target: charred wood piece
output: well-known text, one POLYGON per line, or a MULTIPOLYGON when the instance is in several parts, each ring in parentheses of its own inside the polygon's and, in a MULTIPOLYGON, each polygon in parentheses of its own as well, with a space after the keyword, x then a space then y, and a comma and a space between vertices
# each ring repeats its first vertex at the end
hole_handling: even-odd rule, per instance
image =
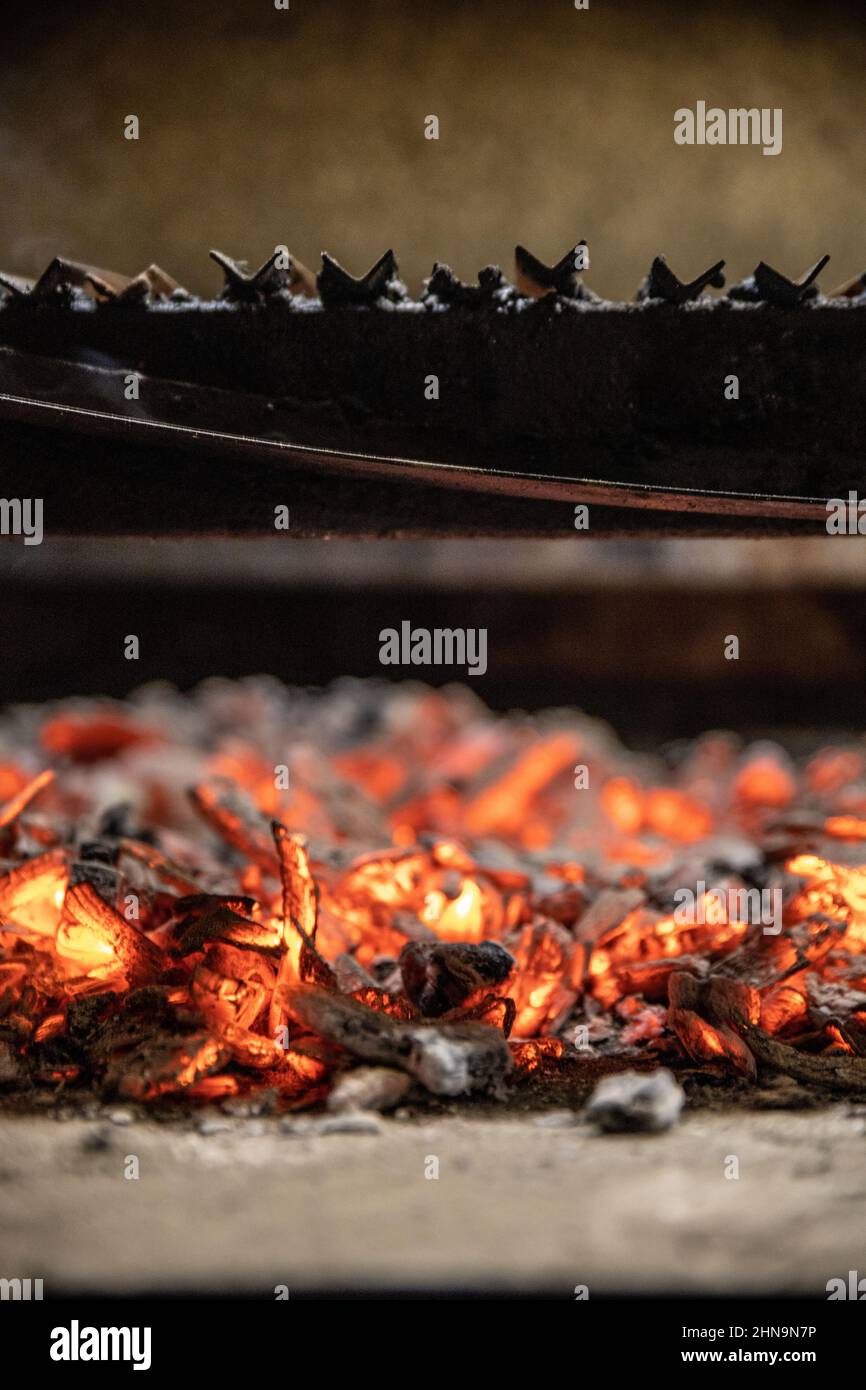
POLYGON ((456 1096, 478 1091, 497 1091, 511 1070, 512 1060, 508 1046, 500 1031, 477 1023, 414 1024, 398 1022, 355 1001, 309 985, 295 985, 284 989, 282 997, 290 1017, 321 1036, 332 1040, 366 1062, 399 1068, 411 1075, 435 1095, 456 1096))
POLYGON ((424 1017, 437 1017, 463 1004, 475 995, 507 980, 515 965, 513 956, 496 942, 489 941, 477 944, 440 942, 434 943, 409 942, 403 949, 398 960, 405 993, 424 1017))

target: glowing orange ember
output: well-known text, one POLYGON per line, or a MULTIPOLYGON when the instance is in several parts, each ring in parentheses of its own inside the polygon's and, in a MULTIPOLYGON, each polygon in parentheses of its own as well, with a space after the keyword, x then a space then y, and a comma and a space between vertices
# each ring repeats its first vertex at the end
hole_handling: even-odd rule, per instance
POLYGON ((27 745, 0 764, 0 1025, 4 1042, 39 1084, 98 1087, 142 1101, 176 1094, 214 1102, 260 1087, 289 1107, 321 1100, 340 1072, 362 1061, 404 1067, 417 1079, 431 1076, 423 1044, 433 1036, 442 1051, 494 1037, 519 1077, 585 1067, 587 1053, 612 1060, 655 1059, 753 1078, 767 1038, 838 1067, 866 1057, 866 865, 856 862, 866 831, 862 753, 827 747, 799 767, 771 745, 742 750, 728 736, 702 740, 674 767, 621 750, 609 731, 576 715, 497 719, 460 691, 380 690, 355 722, 346 692, 295 695, 252 682, 210 686, 187 701, 155 692, 128 707, 96 702, 53 711, 27 745), (299 991, 344 1004, 332 1029, 298 1012, 299 991), (752 912, 763 893, 777 905, 766 921, 752 912), (123 807, 106 804, 106 788, 122 791, 123 807))

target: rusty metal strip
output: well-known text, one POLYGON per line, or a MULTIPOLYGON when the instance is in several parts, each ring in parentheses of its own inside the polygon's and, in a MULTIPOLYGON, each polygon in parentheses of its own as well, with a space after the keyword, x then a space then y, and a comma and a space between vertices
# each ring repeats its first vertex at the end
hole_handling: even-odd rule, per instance
MULTIPOLYGON (((73 404, 71 398, 88 399, 102 378, 115 378, 116 371, 49 359, 36 359, 0 348, 0 366, 20 368, 20 380, 42 377, 45 394, 63 395, 65 399, 47 399, 14 391, 0 392, 0 422, 11 421, 116 438, 123 441, 192 450, 207 448, 226 456, 271 458, 278 462, 319 468, 330 473, 395 479, 395 475, 444 487, 632 509, 747 518, 751 517, 806 521, 827 519, 827 498, 680 487, 492 467, 441 458, 421 458, 400 453, 356 451, 332 442, 321 444, 266 437, 265 426, 273 431, 273 417, 264 421, 265 403, 256 397, 145 379, 167 415, 179 405, 190 415, 200 403, 212 401, 216 418, 262 419, 262 432, 246 432, 121 413, 93 405, 73 404), (63 387, 45 379, 53 369, 63 387)), ((98 394, 103 401, 109 393, 104 390, 98 394)))

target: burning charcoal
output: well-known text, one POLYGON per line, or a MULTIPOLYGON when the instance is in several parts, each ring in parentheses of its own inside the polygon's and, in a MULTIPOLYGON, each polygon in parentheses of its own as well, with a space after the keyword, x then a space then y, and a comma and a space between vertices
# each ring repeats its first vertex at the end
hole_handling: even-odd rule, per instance
POLYGON ((233 1022, 219 1022, 212 1016, 210 1021, 214 1031, 219 1035, 220 1041, 228 1047, 232 1060, 245 1067, 277 1073, 284 1067, 291 1069, 292 1057, 288 1050, 272 1039, 233 1022))
POLYGON ((13 865, 7 873, 0 875, 0 915, 9 921, 32 926, 35 917, 42 930, 56 926, 59 913, 58 905, 68 884, 68 861, 66 851, 55 849, 13 865))
POLYGON ((225 1024, 235 1024, 243 1028, 252 1028, 271 995, 275 980, 275 973, 264 958, 225 945, 211 947, 196 967, 190 986, 191 997, 202 1014, 220 1032, 225 1024))
POLYGON ((482 1021, 498 1029, 507 1040, 510 1036, 517 1016, 517 1006, 514 1000, 506 996, 489 993, 479 1000, 451 1011, 443 1017, 445 1021, 454 1022, 482 1021))
POLYGON ((725 278, 721 273, 726 261, 721 260, 691 282, 681 282, 669 268, 663 256, 658 256, 654 259, 649 273, 637 292, 636 298, 639 303, 645 300, 661 299, 670 304, 679 305, 695 299, 709 286, 721 289, 725 283, 725 278))
POLYGON ((274 950, 281 944, 281 934, 273 928, 253 921, 241 915, 225 902, 215 899, 214 904, 208 911, 184 920, 178 929, 176 952, 181 957, 200 951, 207 942, 222 941, 239 947, 257 951, 274 950))
POLYGON ((403 948, 399 960, 401 974, 406 994, 425 1017, 436 1017, 462 1004, 480 991, 505 982, 514 967, 514 959, 499 943, 488 941, 477 944, 451 943, 425 944, 410 942, 403 948))
POLYGON ((587 300, 597 298, 583 286, 576 264, 581 248, 586 248, 587 242, 582 239, 563 256, 561 260, 550 268, 519 244, 515 249, 516 284, 521 294, 528 298, 537 299, 555 293, 570 299, 587 300))
POLYGON ((65 911, 72 925, 72 931, 67 933, 66 939, 77 950, 82 942, 86 948, 91 942, 102 952, 108 949, 133 986, 144 983, 160 973, 167 963, 161 950, 155 945, 132 923, 128 922, 100 897, 89 883, 83 882, 68 889, 65 900, 65 911))
POLYGON ((248 919, 260 908, 256 898, 250 898, 242 894, 228 894, 228 892, 190 892, 181 898, 175 898, 171 900, 172 916, 178 917, 181 927, 177 930, 185 930, 195 922, 199 922, 219 909, 252 926, 248 919))
POLYGON ((552 918, 564 926, 572 928, 585 912, 587 905, 587 897, 585 886, 576 884, 562 885, 557 888, 539 892, 537 879, 533 885, 532 906, 535 912, 542 916, 552 918))
POLYGON ((163 986, 144 986, 121 997, 119 1011, 116 996, 103 997, 104 1013, 87 1031, 78 1033, 94 1064, 108 1062, 116 1052, 132 1047, 143 1039, 159 1033, 176 1035, 200 1021, 188 1010, 184 1011, 169 999, 170 988, 163 986))
POLYGON ((432 1093, 453 1096, 498 1088, 511 1069, 511 1055, 502 1033, 479 1023, 426 1025, 400 1023, 359 1003, 312 986, 296 985, 283 991, 288 1014, 313 1031, 336 1042, 365 1061, 397 1067, 412 1074, 432 1093))
POLYGON ((626 997, 640 995, 648 1001, 667 1001, 669 993, 669 982, 671 974, 677 971, 687 970, 701 978, 707 974, 709 966, 702 958, 682 955, 674 958, 631 962, 615 968, 616 982, 620 993, 626 997))
POLYGON ((291 777, 295 786, 312 795, 323 808, 338 837, 358 842, 388 841, 388 823, 381 810, 363 790, 344 777, 338 775, 331 759, 315 749, 306 746, 294 750, 291 761, 291 777))
POLYGON ((760 1027, 746 1026, 745 1039, 752 1052, 762 1064, 804 1083, 815 1086, 822 1092, 830 1091, 866 1093, 866 1058, 841 1054, 812 1056, 770 1036, 760 1027))
POLYGON ((130 839, 148 843, 155 843, 156 837, 155 832, 139 825, 134 818, 134 810, 131 802, 124 802, 108 807, 99 818, 98 833, 101 837, 121 840, 130 839))
POLYGON ((121 881, 121 875, 112 865, 110 861, 115 852, 112 848, 107 850, 102 846, 90 844, 82 846, 79 851, 79 858, 73 860, 70 866, 70 887, 80 884, 89 884, 100 898, 110 901, 117 899, 121 881))
POLYGON ((328 1096, 327 1107, 331 1112, 364 1111, 388 1111, 402 1100, 411 1084, 409 1076, 403 1071, 382 1067, 360 1067, 339 1075, 328 1096))
POLYGON ((513 1060, 516 1067, 521 1071, 528 1074, 543 1068, 548 1063, 558 1063, 565 1053, 566 1047, 562 1039, 547 1037, 545 1038, 536 1038, 526 1042, 512 1042, 510 1046, 513 1060))
POLYGON ((297 931, 305 942, 312 947, 316 941, 318 897, 303 836, 294 835, 278 822, 273 822, 271 826, 279 862, 282 891, 282 912, 286 939, 291 930, 297 931))
POLYGON ((729 290, 729 298, 737 300, 768 303, 781 307, 795 307, 817 296, 818 290, 815 282, 818 275, 830 259, 829 255, 825 255, 795 283, 761 261, 753 275, 729 290))
POLYGON ((640 1132, 659 1133, 671 1128, 678 1120, 685 1101, 684 1093, 671 1073, 663 1068, 649 1074, 629 1071, 603 1079, 596 1088, 587 1104, 585 1115, 605 1132, 640 1132))
POLYGON ((113 867, 117 856, 117 846, 111 841, 100 838, 82 840, 79 846, 77 858, 72 865, 72 877, 74 881, 74 872, 77 866, 83 864, 89 865, 98 864, 113 867))
POLYGON ((331 987, 336 983, 334 972, 316 948, 318 894, 311 867, 304 837, 292 834, 278 822, 274 821, 271 827, 278 858, 282 892, 283 935, 286 941, 290 940, 292 931, 301 937, 301 949, 298 963, 300 978, 331 987))
POLYGON ((401 302, 407 298, 406 288, 399 279, 397 263, 393 251, 389 249, 364 276, 356 280, 325 252, 322 256, 323 267, 317 278, 318 292, 325 307, 373 306, 381 299, 394 303, 401 302))
POLYGON ((578 941, 591 947, 602 936, 620 926, 629 914, 646 903, 646 894, 638 889, 609 889, 601 892, 576 923, 575 934, 578 941))
POLYGON ((55 774, 52 770, 46 769, 30 781, 0 808, 0 827, 4 827, 15 821, 41 791, 53 782, 55 774))
POLYGON ((760 1003, 756 991, 737 981, 719 976, 701 981, 681 970, 670 977, 668 1022, 688 1054, 696 1060, 710 1061, 726 1060, 752 1081, 756 1078, 755 1057, 747 1044, 739 1034, 760 1018, 760 1003))
POLYGON ((106 1072, 106 1089, 128 1100, 143 1100, 186 1090, 201 1078, 209 1076, 221 1069, 229 1059, 228 1048, 204 1032, 181 1036, 162 1035, 143 1040, 136 1048, 113 1059, 106 1072))
POLYGON ((83 1050, 67 1037, 60 1036, 31 1046, 27 1054, 33 1078, 37 1082, 55 1084, 59 1081, 73 1081, 81 1076, 83 1065, 86 1059, 83 1050))
POLYGON ((535 799, 557 778, 573 767, 579 744, 571 733, 554 733, 535 741, 531 747, 509 755, 502 763, 486 770, 476 779, 468 790, 463 817, 467 830, 475 836, 491 834, 509 835, 518 832, 525 820, 535 799))
POLYGON ((350 955, 342 953, 333 961, 333 968, 337 986, 341 993, 351 994, 368 989, 376 990, 381 982, 366 970, 350 955))
POLYGON ((61 714, 46 720, 40 731, 39 740, 43 748, 58 758, 67 758, 76 763, 87 765, 111 758, 127 748, 152 744, 158 741, 158 735, 125 710, 101 704, 94 709, 61 714))
POLYGON ((859 1013, 866 1017, 866 995, 863 991, 849 988, 840 982, 824 981, 810 975, 807 981, 808 998, 812 1012, 820 1020, 849 1020, 851 1015, 859 1013))
POLYGON ((179 917, 196 919, 217 907, 223 907, 242 917, 248 917, 256 912, 259 905, 256 898, 244 895, 205 893, 197 893, 184 895, 173 900, 174 914, 179 917))
POLYGON ((191 789, 190 797, 197 810, 219 835, 239 852, 249 857, 266 872, 276 873, 277 863, 266 820, 230 779, 220 778, 191 789))
POLYGON ((69 1036, 74 1039, 86 1044, 95 1037, 108 1012, 111 1008, 111 996, 95 994, 71 1000, 67 1006, 66 1025, 69 1036))
POLYGON ((585 960, 585 950, 560 924, 541 918, 536 918, 507 939, 515 959, 516 969, 507 991, 516 1008, 515 1028, 519 1037, 530 1037, 540 1032, 555 1031, 570 1010, 581 991, 585 960))
POLYGON ((866 891, 863 753, 846 745, 798 762, 778 748, 708 738, 670 758, 631 757, 591 722, 569 715, 493 717, 466 694, 380 688, 357 702, 376 719, 352 718, 353 685, 314 695, 253 683, 220 683, 190 699, 149 693, 134 704, 74 703, 0 717, 0 1018, 3 1040, 0 1074, 5 1087, 56 1089, 61 1082, 151 1101, 166 1093, 211 1103, 269 1093, 286 1109, 331 1102, 336 1118, 403 1093, 412 1079, 437 1094, 498 1093, 513 1066, 536 1087, 563 1082, 576 1030, 614 1067, 632 1047, 694 1061, 717 1085, 775 1070, 820 1092, 866 1093, 866 990, 862 946, 866 891), (106 790, 119 784, 152 821, 151 845, 120 807, 102 812, 106 790), (287 797, 275 796, 270 767, 286 748, 305 775, 287 797), (198 785, 193 800, 226 848, 184 812, 178 763, 198 785), (769 934, 749 908, 749 892, 781 889, 769 934), (572 771, 579 756, 601 769, 588 796, 573 797, 572 771), (676 893, 694 883, 693 912, 676 916, 676 893), (120 915, 128 886, 135 892, 141 922, 120 915), (49 752, 58 772, 29 780, 49 752), (359 788, 346 815, 335 804, 349 786, 359 788), (277 805, 292 825, 270 821, 277 805), (44 791, 37 816, 26 809, 44 791))

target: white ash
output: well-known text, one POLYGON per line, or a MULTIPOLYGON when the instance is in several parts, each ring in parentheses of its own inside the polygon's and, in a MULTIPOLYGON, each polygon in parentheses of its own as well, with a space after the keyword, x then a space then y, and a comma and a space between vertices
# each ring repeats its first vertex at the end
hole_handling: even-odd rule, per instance
POLYGON ((490 1037, 482 1041, 479 1035, 468 1032, 462 1037, 456 1024, 447 1029, 428 1027, 406 1030, 412 1041, 412 1049, 407 1065, 416 1078, 432 1093, 452 1097, 483 1090, 497 1091, 511 1065, 511 1057, 504 1039, 498 1031, 489 1029, 490 1037))
POLYGON ((340 1075, 329 1094, 326 1107, 333 1113, 345 1113, 351 1111, 389 1111, 402 1100, 411 1084, 410 1076, 396 1069, 381 1067, 360 1067, 340 1075))
POLYGON ((587 1103, 584 1116, 605 1132, 648 1132, 659 1133, 671 1128, 678 1120, 685 1101, 685 1094, 669 1070, 660 1069, 650 1074, 629 1071, 601 1080, 587 1103))
POLYGON ((231 1131, 233 1127, 229 1121, 220 1117, 219 1115, 203 1115, 197 1120, 196 1128, 199 1134, 207 1136, 231 1131))
POLYGON ((539 1115, 533 1118, 532 1123, 535 1127, 543 1129, 564 1129, 574 1127, 578 1122, 579 1116, 576 1112, 568 1110, 552 1110, 539 1115))
POLYGON ((319 1134, 364 1134, 377 1135, 384 1132, 384 1126, 380 1117, 371 1111, 351 1110, 343 1113, 326 1115, 317 1120, 315 1132, 319 1134))
POLYGON ((415 1035, 412 1060, 414 1073, 425 1087, 435 1094, 454 1096, 463 1094, 471 1090, 468 1050, 465 1044, 448 1039, 432 1031, 428 1034, 420 1030, 415 1035))
POLYGON ((367 1135, 381 1135, 384 1131, 384 1125, 379 1116, 368 1111, 351 1110, 344 1113, 310 1117, 287 1117, 280 1123, 280 1132, 295 1138, 310 1138, 338 1134, 367 1135))

